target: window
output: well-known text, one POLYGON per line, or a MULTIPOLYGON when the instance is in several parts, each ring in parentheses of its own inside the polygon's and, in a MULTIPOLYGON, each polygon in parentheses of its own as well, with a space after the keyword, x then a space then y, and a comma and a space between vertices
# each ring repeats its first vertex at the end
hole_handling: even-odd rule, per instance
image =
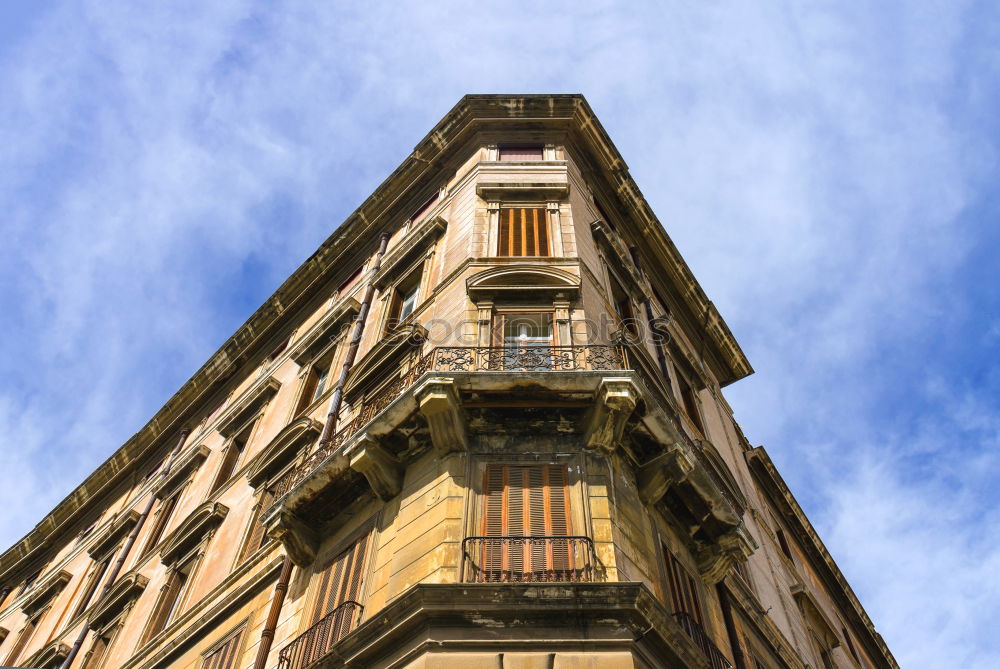
POLYGON ((486 538, 482 544, 481 554, 476 557, 483 573, 474 580, 491 582, 524 581, 555 581, 580 580, 575 572, 585 566, 567 541, 557 538, 571 535, 571 523, 567 466, 556 464, 530 465, 492 464, 487 466, 484 473, 481 533, 486 538), (491 536, 500 539, 491 542, 491 536))
POLYGON ((264 513, 270 508, 274 496, 270 489, 266 488, 261 491, 258 502, 254 509, 247 536, 237 562, 241 564, 267 543, 268 538, 265 532, 265 527, 262 521, 264 513))
POLYGON ((345 295, 355 286, 362 275, 363 266, 356 269, 338 288, 337 297, 345 295))
POLYGON ((406 320, 413 312, 417 304, 419 284, 419 274, 412 279, 401 283, 393 292, 389 308, 389 316, 387 322, 387 332, 391 331, 406 320))
POLYGON ((228 634, 226 638, 220 643, 215 645, 209 652, 204 655, 202 660, 201 669, 232 669, 236 664, 242 638, 243 638, 244 626, 240 626, 240 628, 228 634))
POLYGON ((179 490, 168 497, 161 499, 151 531, 142 551, 142 555, 146 554, 154 548, 162 536, 172 516, 177 504, 181 491, 179 490))
POLYGON ((111 563, 115 550, 112 550, 107 557, 95 565, 88 578, 83 595, 79 603, 72 616, 74 618, 81 614, 85 611, 98 588, 103 577, 111 563))
POLYGON ((44 611, 27 620, 24 626, 19 633, 15 641, 13 646, 7 656, 4 664, 14 666, 19 655, 23 651, 33 634, 41 618, 44 614, 44 611))
POLYGON ((498 315, 498 328, 504 350, 502 360, 502 369, 551 369, 555 367, 553 360, 553 337, 552 312, 525 312, 523 313, 503 313, 498 315))
POLYGON ((257 421, 252 421, 235 436, 230 441, 228 445, 224 448, 222 460, 218 473, 209 494, 213 493, 231 478, 251 436, 257 421))
POLYGON ((637 325, 630 296, 616 280, 612 279, 612 290, 613 308, 621 326, 630 333, 634 335, 638 334, 637 325))
POLYGON ((857 664, 861 665, 861 661, 859 656, 853 643, 851 636, 847 631, 846 627, 842 627, 842 633, 844 637, 850 653, 854 659, 857 664))
POLYGON ((548 211, 543 208, 510 207, 501 209, 499 223, 498 256, 549 256, 548 225, 548 211))
POLYGON ((299 415, 303 412, 321 397, 326 389, 329 375, 333 361, 333 356, 331 352, 312 364, 305 377, 295 414, 299 415))
POLYGON ((793 559, 792 553, 783 530, 779 528, 774 531, 780 548, 782 552, 791 562, 793 559))
POLYGON ((698 408, 698 401, 695 392, 683 374, 678 373, 679 390, 685 412, 695 426, 700 432, 704 433, 704 428, 698 408))
POLYGON ((98 632, 82 665, 83 669, 101 669, 107 659, 110 647, 117 633, 121 628, 121 622, 108 626, 103 630, 98 632))
POLYGON ((368 538, 367 534, 358 539, 355 543, 335 557, 323 572, 314 608, 313 621, 317 622, 333 612, 339 607, 350 602, 357 603, 363 582, 365 554, 368 538))
POLYGON ((436 192, 413 213, 410 218, 410 222, 416 222, 438 201, 439 194, 436 192))
POLYGON ((170 571, 157 603, 143 639, 143 643, 160 633, 175 616, 179 610, 188 584, 197 561, 197 556, 193 555, 170 571))
POLYGON ((704 623, 696 582, 665 544, 661 544, 664 555, 671 608, 673 612, 687 617, 701 627, 704 623))
POLYGON ((543 160, 543 150, 544 148, 542 144, 503 144, 498 147, 498 157, 500 161, 526 161, 543 160))

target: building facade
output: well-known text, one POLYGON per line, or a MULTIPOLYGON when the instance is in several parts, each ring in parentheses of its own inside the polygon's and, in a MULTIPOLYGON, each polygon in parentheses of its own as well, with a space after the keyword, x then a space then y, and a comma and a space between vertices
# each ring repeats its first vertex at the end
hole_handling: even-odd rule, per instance
POLYGON ((893 657, 762 447, 749 446, 720 390, 753 370, 629 175, 626 165, 584 99, 578 95, 478 96, 465 96, 385 181, 171 399, 151 420, 0 559, 0 664, 31 667, 116 668, 300 669, 323 667, 546 669, 662 667, 772 669, 897 667, 893 657))

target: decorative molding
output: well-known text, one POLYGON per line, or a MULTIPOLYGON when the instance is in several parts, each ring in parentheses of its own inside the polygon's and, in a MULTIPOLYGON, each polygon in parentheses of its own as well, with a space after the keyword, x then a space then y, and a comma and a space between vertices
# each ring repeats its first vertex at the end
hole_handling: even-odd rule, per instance
POLYGON ((487 201, 522 200, 537 200, 545 203, 556 200, 561 200, 568 197, 570 188, 568 182, 479 182, 475 188, 478 196, 487 201))
POLYGON ((204 444, 200 444, 189 450, 175 463, 168 474, 152 491, 153 495, 159 498, 165 497, 202 464, 212 451, 204 444))
POLYGON ((206 502, 193 511, 168 537, 164 542, 160 552, 162 562, 169 565, 173 563, 203 539, 207 533, 223 521, 229 511, 228 507, 217 502, 206 502))
POLYGON ((382 290, 396 278, 402 278, 397 276, 411 258, 432 244, 446 230, 448 223, 442 216, 435 216, 429 219, 421 220, 417 227, 410 231, 401 242, 390 251, 383 260, 380 270, 372 279, 373 284, 377 289, 382 290))
POLYGON ((71 647, 59 640, 55 640, 50 643, 26 659, 23 666, 28 667, 45 667, 58 666, 68 655, 71 647))
POLYGON ((355 365, 344 390, 345 399, 352 403, 358 399, 355 395, 360 388, 367 388, 371 379, 381 377, 383 373, 387 373, 390 366, 397 361, 399 355, 421 344, 427 339, 428 331, 418 323, 408 323, 398 327, 384 337, 367 352, 355 365))
POLYGON ((148 583, 148 578, 138 573, 133 572, 120 578, 103 598, 94 604, 89 619, 90 628, 98 629, 110 622, 125 609, 128 604, 138 598, 148 583))
POLYGON ((88 549, 88 553, 92 559, 97 560, 107 555, 134 526, 140 517, 140 513, 133 509, 118 515, 97 537, 88 549))
POLYGON ((306 365, 330 343, 335 339, 337 334, 334 330, 340 325, 350 323, 360 311, 360 303, 353 297, 348 297, 337 302, 295 345, 288 356, 300 366, 306 365))
POLYGON ((322 424, 309 417, 302 417, 289 424, 278 433, 251 462, 247 468, 247 478, 252 488, 257 488, 266 483, 291 461, 306 447, 312 445, 322 432, 322 424))
POLYGON ((33 593, 21 603, 21 607, 23 611, 29 618, 41 609, 60 593, 72 578, 72 574, 65 570, 60 570, 47 578, 40 584, 35 587, 33 593))
POLYGON ((581 280, 579 276, 567 271, 542 264, 505 264, 481 271, 469 277, 466 281, 467 292, 472 300, 476 302, 486 299, 494 299, 513 296, 519 299, 529 297, 535 301, 543 298, 569 300, 575 299, 580 293, 581 280))
POLYGON ((277 393, 282 383, 271 375, 256 383, 241 396, 219 421, 216 429, 223 436, 228 438, 245 423, 264 405, 277 393))

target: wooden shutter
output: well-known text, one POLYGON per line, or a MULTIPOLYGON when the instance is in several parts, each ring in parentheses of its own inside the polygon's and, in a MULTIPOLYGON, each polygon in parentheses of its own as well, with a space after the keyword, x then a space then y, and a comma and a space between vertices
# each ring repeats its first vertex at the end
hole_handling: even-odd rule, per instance
MULTIPOLYGON (((518 537, 567 536, 571 533, 567 472, 566 465, 547 464, 543 465, 488 465, 484 473, 484 488, 482 522, 482 535, 488 537, 518 537)), ((490 573, 488 580, 542 580, 535 577, 544 573, 572 569, 571 551, 566 543, 543 541, 519 543, 515 541, 504 542, 486 542, 480 559, 483 569, 490 573)))
POLYGON ((703 619, 695 581, 665 545, 661 545, 664 553, 672 608, 674 612, 686 613, 697 623, 703 626, 703 619))
POLYGON ((244 630, 242 627, 232 634, 212 651, 204 657, 201 667, 201 669, 231 669, 235 666, 240 645, 244 630))
POLYGON ((273 502, 274 496, 270 489, 264 489, 260 494, 258 502, 254 510, 249 532, 239 559, 240 564, 246 560, 266 543, 265 527, 261 519, 273 502))
POLYGON ((38 617, 27 621, 15 641, 14 645, 6 658, 5 665, 15 665, 17 658, 25 647, 33 634, 38 622, 38 617))
POLYGON ((334 559, 323 574, 314 612, 314 623, 326 616, 342 604, 349 601, 357 601, 360 594, 364 573, 364 559, 368 538, 367 534, 334 559))
POLYGON ((143 642, 147 641, 164 629, 174 609, 186 579, 184 574, 176 570, 172 570, 151 617, 143 642))
POLYGON ((180 493, 178 492, 160 501, 153 527, 144 547, 142 555, 148 553, 158 542, 162 535, 176 505, 180 493))
POLYGON ((99 669, 102 665, 110 643, 110 639, 108 635, 99 635, 93 642, 83 665, 83 669, 99 669))
POLYGON ((498 246, 498 256, 549 256, 548 223, 548 211, 543 208, 501 208, 498 246))
POLYGON ((106 571, 109 566, 115 551, 112 551, 112 555, 110 555, 96 565, 94 570, 90 574, 82 597, 73 614, 74 618, 80 614, 87 608, 103 577, 106 571))

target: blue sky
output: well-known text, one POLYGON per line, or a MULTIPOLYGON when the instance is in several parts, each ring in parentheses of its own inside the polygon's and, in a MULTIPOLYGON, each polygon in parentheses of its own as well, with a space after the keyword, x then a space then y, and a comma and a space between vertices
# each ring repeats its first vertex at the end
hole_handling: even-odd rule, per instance
POLYGON ((993 2, 560 2, 446 3, 9 1, 0 6, 0 282, 0 469, 0 544, 10 545, 136 430, 370 192, 462 94, 470 92, 581 92, 587 96, 659 217, 742 344, 758 373, 728 389, 727 395, 751 442, 766 445, 903 667, 1000 667, 1000 516, 996 483, 1000 469, 1000 290, 998 284, 1000 185, 1000 11, 993 2))

